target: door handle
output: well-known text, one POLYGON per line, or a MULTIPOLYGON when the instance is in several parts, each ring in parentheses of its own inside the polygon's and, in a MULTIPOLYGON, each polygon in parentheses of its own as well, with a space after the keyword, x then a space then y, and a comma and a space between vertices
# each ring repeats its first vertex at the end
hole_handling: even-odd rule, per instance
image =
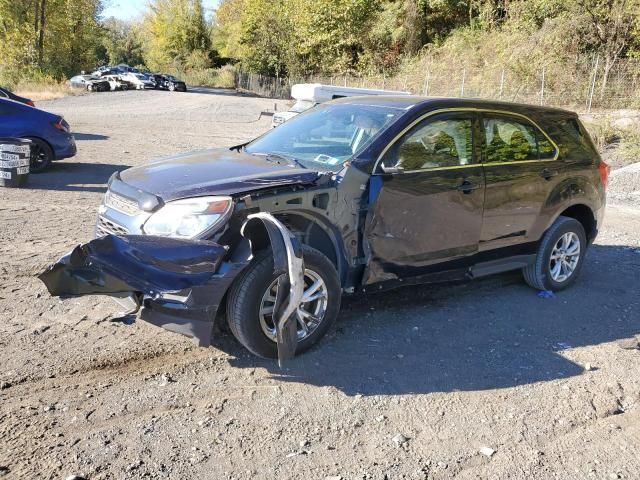
POLYGON ((457 188, 458 191, 461 191, 466 194, 470 194, 473 190, 480 188, 480 185, 476 185, 471 182, 467 180, 464 180, 457 188))
POLYGON ((553 177, 559 174, 557 173, 559 172, 546 168, 542 170, 543 171, 539 174, 546 180, 550 180, 553 177))

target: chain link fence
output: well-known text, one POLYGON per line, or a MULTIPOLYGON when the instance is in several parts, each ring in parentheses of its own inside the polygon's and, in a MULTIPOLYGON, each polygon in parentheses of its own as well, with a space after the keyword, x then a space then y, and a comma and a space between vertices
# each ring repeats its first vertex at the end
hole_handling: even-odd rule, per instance
POLYGON ((442 65, 425 61, 415 64, 412 70, 404 74, 392 76, 381 75, 367 76, 324 76, 272 77, 240 71, 236 71, 236 87, 263 96, 272 98, 289 99, 292 84, 301 83, 317 83, 355 87, 408 91, 417 95, 495 99, 514 102, 564 107, 584 112, 590 112, 596 109, 640 109, 640 60, 628 59, 619 61, 606 73, 603 58, 595 57, 578 59, 573 65, 542 67, 532 73, 516 75, 510 66, 467 67, 463 65, 442 65))

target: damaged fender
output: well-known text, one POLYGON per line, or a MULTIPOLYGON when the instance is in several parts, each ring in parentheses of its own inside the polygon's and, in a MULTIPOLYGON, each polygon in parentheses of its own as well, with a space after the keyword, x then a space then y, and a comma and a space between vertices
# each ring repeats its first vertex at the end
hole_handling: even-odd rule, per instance
POLYGON ((271 215, 264 212, 260 212, 248 216, 247 221, 243 226, 241 231, 244 236, 248 236, 252 226, 252 222, 261 221, 267 232, 272 249, 274 260, 274 274, 278 275, 276 299, 274 309, 274 320, 276 331, 279 364, 281 367, 284 361, 294 357, 297 344, 297 322, 296 311, 302 299, 304 292, 304 262, 300 242, 285 226, 271 215))
POLYGON ((245 238, 230 255, 227 247, 212 242, 140 235, 120 236, 108 235, 78 246, 41 274, 39 278, 46 286, 51 295, 65 297, 97 294, 115 297, 130 297, 134 299, 135 311, 141 306, 140 318, 165 329, 191 337, 200 346, 210 346, 215 317, 228 289, 238 275, 249 263, 252 257, 249 242, 259 225, 263 226, 268 235, 274 257, 274 271, 279 274, 275 313, 279 361, 294 357, 297 344, 295 312, 304 292, 304 265, 300 243, 284 225, 268 213, 261 212, 249 216, 240 230, 245 238))

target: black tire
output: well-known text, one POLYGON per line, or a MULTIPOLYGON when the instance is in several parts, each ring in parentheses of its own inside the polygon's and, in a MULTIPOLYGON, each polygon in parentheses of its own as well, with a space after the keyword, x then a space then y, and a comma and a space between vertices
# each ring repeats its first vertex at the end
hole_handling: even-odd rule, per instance
MULTIPOLYGON (((263 296, 276 277, 273 272, 273 258, 270 250, 259 253, 247 268, 235 282, 230 291, 227 303, 227 320, 232 333, 239 342, 252 353, 263 358, 277 358, 277 344, 265 334, 260 323, 259 312, 263 296)), ((323 279, 327 290, 327 303, 324 317, 317 327, 306 337, 298 342, 296 353, 300 354, 306 351, 322 338, 334 323, 339 312, 341 300, 341 288, 337 272, 330 260, 318 251, 303 245, 305 268, 313 271, 323 279)))
POLYGON ((31 149, 30 168, 30 172, 35 174, 40 173, 47 169, 50 165, 54 158, 54 154, 52 149, 47 142, 38 138, 29 138, 32 142, 31 149))
POLYGON ((174 90, 175 92, 175 86, 172 84, 170 84, 169 87, 169 91, 173 92, 174 90))
POLYGON ((543 237, 539 246, 535 262, 522 270, 524 278, 527 284, 532 287, 539 290, 544 290, 559 291, 569 287, 576 281, 582 267, 588 244, 583 226, 580 222, 572 218, 561 216, 552 224, 543 237), (578 237, 580 244, 580 250, 577 264, 571 274, 564 281, 556 281, 551 274, 551 255, 554 248, 564 234, 573 233, 578 237))

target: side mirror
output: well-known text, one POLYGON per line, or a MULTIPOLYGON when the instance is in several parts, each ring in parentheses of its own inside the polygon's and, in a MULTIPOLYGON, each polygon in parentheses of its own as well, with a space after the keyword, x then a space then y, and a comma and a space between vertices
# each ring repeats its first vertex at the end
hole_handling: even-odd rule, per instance
POLYGON ((392 174, 395 173, 402 173, 405 171, 404 167, 400 166, 396 166, 390 167, 384 165, 384 163, 381 163, 381 168, 384 173, 392 174))

